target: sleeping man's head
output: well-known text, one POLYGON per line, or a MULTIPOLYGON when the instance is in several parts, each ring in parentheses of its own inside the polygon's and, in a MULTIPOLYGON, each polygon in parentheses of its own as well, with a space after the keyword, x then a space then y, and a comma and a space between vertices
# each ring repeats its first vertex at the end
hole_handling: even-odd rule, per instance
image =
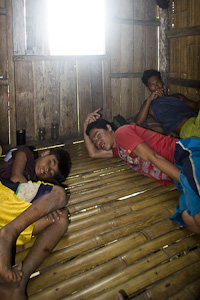
POLYGON ((107 121, 103 119, 99 119, 87 125, 86 133, 90 138, 90 139, 97 149, 102 149, 108 151, 116 146, 115 141, 114 134, 115 134, 111 124, 107 121))

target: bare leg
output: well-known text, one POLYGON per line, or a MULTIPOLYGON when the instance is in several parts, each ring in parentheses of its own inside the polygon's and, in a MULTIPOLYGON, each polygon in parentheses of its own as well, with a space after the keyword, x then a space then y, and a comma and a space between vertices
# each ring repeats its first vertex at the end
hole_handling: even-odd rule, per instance
POLYGON ((66 195, 64 189, 54 185, 51 192, 40 197, 27 209, 11 222, 9 223, 0 230, 0 283, 9 282, 16 282, 21 280, 22 275, 22 271, 17 269, 13 269, 11 265, 11 251, 12 247, 20 233, 31 224, 35 222, 41 218, 58 209, 63 208, 66 204, 66 195))
POLYGON ((197 233, 195 234, 200 234, 200 213, 195 214, 197 215, 191 216, 185 211, 183 211, 182 214, 183 221, 184 221, 188 229, 192 232, 197 233))
POLYGON ((65 233, 69 224, 66 210, 63 208, 63 212, 60 216, 59 220, 55 220, 55 222, 39 233, 33 246, 27 255, 23 263, 22 269, 23 275, 21 281, 13 283, 0 284, 0 295, 4 296, 5 299, 13 300, 17 300, 26 299, 26 287, 30 276, 39 266, 54 248, 65 233))
POLYGON ((22 266, 21 266, 18 268, 13 269, 11 266, 12 256, 11 258, 12 253, 11 248, 12 250, 13 243, 13 239, 9 236, 6 226, 0 230, 0 275, 1 273, 0 279, 0 283, 11 282, 16 282, 20 280, 21 280, 22 273, 23 274, 21 270, 22 266))

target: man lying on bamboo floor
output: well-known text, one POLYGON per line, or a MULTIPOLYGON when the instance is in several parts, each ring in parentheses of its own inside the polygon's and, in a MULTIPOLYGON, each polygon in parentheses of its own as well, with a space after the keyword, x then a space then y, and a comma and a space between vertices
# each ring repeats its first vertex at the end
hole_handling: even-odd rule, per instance
POLYGON ((170 218, 181 225, 186 226, 194 233, 200 233, 200 172, 199 168, 200 162, 200 139, 192 137, 181 140, 173 137, 163 135, 153 131, 135 125, 125 125, 119 128, 114 132, 109 122, 100 118, 97 110, 87 116, 84 125, 85 130, 84 135, 85 144, 88 151, 89 156, 95 158, 114 157, 118 155, 132 168, 136 171, 153 178, 163 184, 169 183, 174 180, 180 193, 179 204, 176 209, 176 214, 170 218))
POLYGON ((147 100, 145 100, 140 109, 138 113, 134 118, 134 122, 139 125, 143 125, 147 119, 149 114, 159 123, 165 132, 169 134, 169 133, 173 132, 181 138, 186 138, 192 136, 200 138, 200 102, 196 102, 189 99, 182 94, 166 95, 164 90, 164 86, 162 81, 160 72, 151 69, 144 71, 142 78, 141 78, 147 89, 151 93, 147 100))
POLYGON ((2 299, 17 300, 27 299, 26 292, 27 284, 30 276, 39 266, 54 248, 65 233, 68 227, 69 223, 68 215, 65 206, 67 202, 66 194, 64 188, 47 184, 35 183, 30 182, 26 183, 14 183, 9 180, 3 179, 0 182, 0 210, 1 208, 0 231, 0 294, 2 299), (16 266, 12 266, 12 248, 15 244, 20 245, 30 240, 34 235, 37 235, 36 240, 23 262, 16 266))

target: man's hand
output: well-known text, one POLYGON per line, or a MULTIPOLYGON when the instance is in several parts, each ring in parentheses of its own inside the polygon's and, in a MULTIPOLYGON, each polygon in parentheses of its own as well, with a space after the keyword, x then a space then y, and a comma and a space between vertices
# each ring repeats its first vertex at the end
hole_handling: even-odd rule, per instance
POLYGON ((100 108, 96 110, 91 113, 88 114, 84 122, 85 127, 87 127, 88 124, 95 121, 101 117, 101 115, 97 112, 101 111, 101 108, 100 108))
POLYGON ((144 124, 147 119, 149 114, 153 117, 154 117, 153 112, 151 112, 150 107, 152 101, 156 99, 156 98, 160 96, 164 96, 164 89, 155 89, 157 90, 153 91, 146 101, 143 103, 139 111, 134 120, 136 124, 140 126, 144 124))
POLYGON ((199 111, 200 107, 200 102, 191 100, 186 97, 185 95, 178 93, 174 94, 169 96, 172 96, 177 97, 181 99, 188 107, 197 112, 199 111))
POLYGON ((46 220, 49 221, 49 220, 53 223, 57 220, 61 219, 60 218, 61 213, 62 215, 62 211, 63 210, 59 209, 55 211, 54 210, 51 214, 50 212, 46 217, 46 220))
POLYGON ((161 97, 165 95, 164 92, 164 90, 162 89, 156 89, 156 90, 152 92, 148 99, 150 102, 156 99, 160 96, 161 97))

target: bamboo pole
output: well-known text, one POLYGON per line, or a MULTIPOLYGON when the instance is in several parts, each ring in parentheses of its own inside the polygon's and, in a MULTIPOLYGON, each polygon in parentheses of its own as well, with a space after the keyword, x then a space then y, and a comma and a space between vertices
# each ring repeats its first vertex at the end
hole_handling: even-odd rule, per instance
MULTIPOLYGON (((80 181, 79 185, 73 185, 73 192, 76 193, 85 189, 100 188, 103 186, 109 185, 112 183, 121 183, 121 180, 126 180, 124 179, 130 180, 128 179, 133 180, 133 178, 137 177, 137 173, 136 175, 132 170, 127 170, 126 172, 122 172, 124 171, 117 173, 103 176, 95 176, 98 178, 93 178, 93 180, 84 181, 82 182, 80 181)), ((69 188, 71 191, 70 187, 69 185, 69 188)))
MULTIPOLYGON (((182 270, 171 277, 167 278, 148 288, 148 291, 146 291, 139 296, 134 297, 134 300, 136 300, 149 299, 146 297, 151 297, 151 299, 158 300, 163 299, 161 300, 170 299, 194 299, 192 300, 198 299, 199 293, 199 286, 197 282, 200 276, 200 262, 191 265, 182 270), (195 286, 198 290, 198 294, 194 295, 193 291, 188 291, 188 285, 193 284, 191 283, 195 282, 195 286)), ((199 283, 200 285, 200 281, 199 279, 199 283)))
POLYGON ((131 178, 130 181, 130 183, 125 180, 120 180, 122 181, 112 183, 109 187, 104 187, 103 189, 99 189, 95 191, 91 191, 91 190, 87 192, 78 194, 72 193, 71 194, 70 200, 69 202, 69 206, 72 204, 80 203, 84 201, 90 200, 96 197, 98 197, 98 198, 109 194, 118 192, 126 189, 127 188, 132 188, 130 187, 137 189, 138 186, 146 185, 147 183, 151 183, 154 181, 150 178, 147 178, 142 175, 140 175, 135 178, 131 178), (80 198, 81 195, 81 200, 80 198))
MULTIPOLYGON (((167 259, 169 259, 174 255, 182 252, 186 250, 190 247, 191 249, 196 243, 193 237, 189 237, 184 240, 180 241, 179 249, 173 248, 177 250, 167 256, 164 255, 165 249, 158 252, 154 253, 135 264, 130 266, 130 267, 127 273, 126 265, 123 260, 116 258, 114 264, 114 261, 109 261, 102 265, 98 266, 93 270, 88 270, 87 273, 81 273, 73 277, 66 280, 59 285, 59 292, 66 296, 71 294, 75 290, 79 290, 83 289, 97 281, 101 280, 101 282, 98 286, 98 289, 106 287, 104 281, 108 282, 108 275, 110 280, 114 281, 117 275, 123 277, 128 274, 129 278, 143 272, 143 271, 151 268, 157 264, 163 262, 167 259)), ((150 292, 148 289, 148 294, 152 296, 153 299, 157 300, 161 299, 165 299, 176 290, 181 287, 189 283, 198 279, 199 274, 200 270, 199 266, 200 262, 197 263, 197 264, 190 266, 185 270, 175 275, 171 278, 168 278, 154 286, 150 288, 150 292), (173 280, 175 276, 176 280, 173 280)), ((135 251, 130 250, 130 253, 135 251)))
POLYGON ((105 247, 100 248, 95 251, 90 252, 80 256, 66 263, 54 268, 51 270, 44 273, 40 274, 40 281, 35 278, 31 279, 32 282, 31 286, 33 286, 35 281, 37 285, 36 289, 41 289, 45 286, 48 286, 52 284, 73 276, 82 270, 82 271, 87 270, 95 266, 111 259, 118 256, 122 252, 128 251, 138 245, 140 245, 147 239, 140 233, 135 233, 115 243, 109 244, 105 247))
MULTIPOLYGON (((152 259, 152 263, 156 262, 156 256, 159 260, 161 252, 157 252, 156 249, 160 249, 161 245, 165 245, 166 240, 166 236, 162 236, 157 239, 153 241, 147 241, 141 250, 141 246, 136 247, 135 249, 131 249, 127 252, 122 254, 121 258, 130 266, 122 269, 120 268, 124 265, 119 265, 120 269, 117 273, 112 273, 104 279, 105 275, 104 269, 105 263, 101 268, 101 274, 98 275, 103 278, 96 284, 95 282, 92 286, 81 291, 76 294, 74 299, 90 299, 90 295, 91 296, 100 291, 104 291, 105 289, 113 287, 122 282, 125 282, 136 275, 140 273, 145 270, 140 268, 146 268, 147 272, 152 267, 147 268, 151 260, 150 256, 145 257, 146 255, 151 253, 152 259), (141 262, 137 259, 144 257, 144 261, 141 262), (124 275, 129 273, 129 279, 124 275), (136 264, 132 263, 138 261, 136 264), (155 254, 158 253, 158 256, 155 254)), ((49 288, 41 294, 47 297, 49 292, 54 294, 56 290, 58 291, 57 296, 55 299, 59 299, 59 297, 63 297, 63 294, 59 294, 59 292, 63 293, 63 289, 65 290, 64 293, 69 293, 65 288, 65 282, 61 282, 49 288)), ((172 239, 172 235, 174 240, 176 240, 182 236, 182 237, 185 235, 180 235, 181 232, 176 231, 169 234, 172 239)), ((88 277, 90 278, 90 274, 87 278, 87 272, 85 274, 85 286, 88 282, 88 277)), ((185 248, 185 243, 182 243, 182 250, 186 249, 185 248)), ((164 254, 163 259, 165 260, 169 257, 164 254)), ((175 247, 173 254, 177 254, 177 251, 175 247)), ((109 260, 106 264, 108 263, 110 268, 111 263, 109 260)), ((70 295, 71 299, 73 299, 73 295, 70 295)), ((87 271, 91 274, 91 270, 87 271)), ((188 261, 188 258, 184 260, 188 261)), ((76 281, 74 278, 74 284, 76 281)), ((116 258, 114 264, 116 263, 116 258)), ((146 280, 148 276, 144 279, 146 280)))
MULTIPOLYGON (((138 220, 140 220, 139 224, 136 219, 132 220, 131 219, 129 224, 124 227, 118 229, 117 225, 117 223, 115 228, 110 229, 111 231, 112 232, 105 232, 103 237, 102 232, 99 237, 94 235, 95 239, 92 237, 87 240, 84 240, 89 236, 85 236, 85 235, 80 233, 81 237, 82 238, 75 242, 79 243, 79 244, 81 250, 78 249, 78 244, 72 245, 70 247, 70 243, 69 241, 69 246, 64 248, 63 251, 59 251, 59 253, 52 254, 43 264, 42 267, 47 266, 50 264, 53 264, 60 260, 65 259, 63 258, 68 259, 71 257, 71 252, 74 256, 77 252, 77 256, 78 255, 80 251, 82 252, 83 250, 92 249, 93 245, 95 248, 100 242, 101 240, 101 244, 106 243, 105 238, 107 239, 107 242, 112 241, 112 237, 115 233, 116 234, 115 238, 117 239, 130 233, 138 230, 146 226, 143 224, 147 224, 147 226, 152 226, 156 221, 158 222, 164 219, 169 218, 169 215, 165 213, 167 212, 165 211, 161 211, 160 213, 155 214, 150 217, 142 218, 138 214, 138 220), (133 222, 131 225, 131 221, 133 222), (56 256, 56 260, 55 262, 55 258, 56 256), (80 241, 82 240, 83 242, 80 241), (54 258, 52 257, 55 256, 54 258)), ((107 227, 107 231, 108 231, 109 225, 108 223, 107 227)), ((159 229, 158 228, 157 231, 157 235, 159 231, 159 229)), ((118 221, 121 223, 122 219, 118 221)), ((174 225, 172 228, 176 228, 174 225)), ((101 233, 101 229, 100 227, 100 231, 101 233)), ((67 242, 65 242, 66 246, 67 242)))
POLYGON ((165 264, 151 270, 150 270, 143 274, 133 278, 126 282, 118 284, 116 281, 116 286, 108 291, 98 296, 93 295, 90 297, 88 297, 88 289, 84 290, 81 295, 77 293, 74 295, 70 295, 70 297, 65 297, 64 300, 79 300, 77 299, 85 300, 83 299, 92 300, 100 300, 115 299, 115 295, 119 290, 124 288, 128 294, 132 294, 138 290, 141 290, 147 286, 149 286, 157 281, 162 279, 167 276, 169 276, 176 272, 180 271, 182 268, 186 267, 191 263, 196 263, 199 259, 198 254, 196 250, 188 254, 187 260, 185 256, 168 263, 168 269, 165 264))
MULTIPOLYGON (((115 235, 115 239, 118 239, 140 229, 153 224, 166 218, 169 218, 169 213, 165 209, 166 206, 175 205, 174 199, 166 199, 165 203, 161 202, 146 208, 141 211, 130 213, 130 208, 126 207, 113 211, 107 213, 103 213, 101 218, 99 217, 97 224, 96 218, 90 217, 91 221, 88 220, 84 223, 88 226, 86 228, 83 222, 79 223, 79 227, 74 228, 76 231, 70 234, 70 232, 63 238, 55 249, 56 250, 64 249, 63 251, 55 252, 55 254, 51 254, 41 266, 40 268, 44 267, 44 265, 54 264, 64 259, 68 259, 76 255, 80 254, 80 248, 82 252, 88 250, 112 241, 113 235, 115 235)), ((27 253, 27 250, 22 251, 16 257, 16 262, 22 261, 27 253)))
POLYGON ((112 194, 105 195, 105 197, 100 197, 79 203, 78 204, 70 205, 70 202, 68 207, 70 212, 72 213, 80 211, 83 209, 91 207, 90 208, 96 207, 96 206, 107 202, 113 200, 118 200, 120 197, 135 193, 139 192, 138 191, 138 188, 134 188, 130 189, 128 185, 127 189, 124 190, 124 192, 115 190, 112 194))
POLYGON ((178 292, 178 293, 170 297, 170 300, 182 299, 184 300, 188 299, 193 300, 199 299, 200 295, 200 291, 199 287, 200 285, 200 281, 199 279, 194 282, 188 285, 184 286, 183 290, 178 292))
MULTIPOLYGON (((109 203, 94 209, 89 209, 91 210, 76 215, 84 215, 76 219, 74 218, 65 237, 62 239, 57 248, 62 248, 70 243, 71 237, 71 232, 74 238, 77 234, 80 238, 83 235, 78 230, 87 230, 87 235, 87 236, 91 235, 92 231, 95 233, 99 230, 105 230, 105 228, 110 228, 110 224, 104 224, 100 223, 100 219, 98 221, 98 225, 96 225, 96 217, 92 219, 88 219, 89 222, 85 221, 75 222, 75 220, 81 220, 86 218, 90 216, 90 217, 95 216, 100 213, 103 213, 104 218, 101 221, 106 219, 111 220, 111 216, 104 213, 114 211, 114 217, 116 217, 119 210, 120 212, 118 216, 124 214, 126 208, 126 213, 131 212, 129 204, 130 206, 134 202, 143 201, 147 198, 153 196, 154 194, 158 197, 154 199, 154 203, 158 203, 161 201, 166 201, 175 197, 177 191, 171 190, 166 194, 164 198, 160 198, 160 195, 164 195, 161 193, 155 193, 154 189, 129 198, 126 200, 109 203), (65 240, 67 237, 67 243, 65 240), (63 247, 60 245, 63 244, 63 247)), ((27 249, 31 247, 34 241, 34 238, 31 242, 17 248, 18 252, 24 249, 27 249)), ((159 186, 159 189, 167 191, 170 186, 164 187, 159 186)), ((145 216, 144 204, 142 207, 143 211, 142 212, 144 218, 145 216)), ((134 211, 134 219, 137 217, 134 211)), ((149 207, 148 201, 146 203, 147 207, 149 207)), ((173 210, 169 212, 173 215, 173 210)), ((147 209, 147 216, 149 211, 147 209)), ((151 206, 154 204, 151 202, 151 206)), ((168 211, 170 207, 169 205, 168 211)), ((174 210, 174 206, 172 209, 174 210)), ((85 235, 86 233, 84 233, 84 237, 85 235)))

